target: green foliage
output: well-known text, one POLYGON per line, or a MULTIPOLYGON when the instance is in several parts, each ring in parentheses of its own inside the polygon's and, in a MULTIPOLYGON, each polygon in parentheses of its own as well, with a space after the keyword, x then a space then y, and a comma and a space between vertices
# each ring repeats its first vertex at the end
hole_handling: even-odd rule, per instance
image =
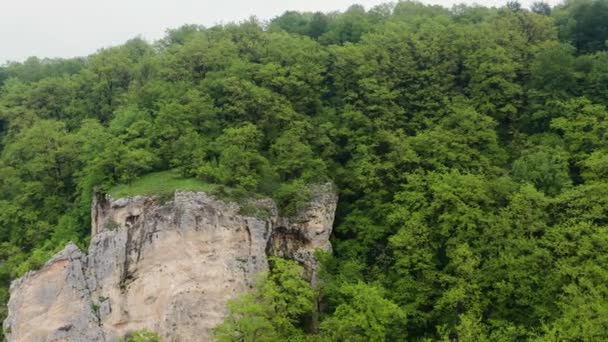
MULTIPOLYGON (((342 13, 287 12, 265 24, 255 19, 207 28, 192 24, 169 30, 164 39, 152 44, 138 38, 80 59, 30 59, 0 66, 0 303, 7 302, 9 281, 39 266, 71 240, 84 247, 88 241, 91 199, 95 190, 115 196, 156 195, 166 199, 176 190, 205 191, 242 203, 242 213, 261 217, 268 214, 243 200, 272 196, 285 216, 296 215, 309 200, 315 183, 334 182, 340 196, 332 242, 335 254, 322 256, 321 280, 314 290, 301 277, 302 269, 293 263, 272 258, 271 271, 253 292, 230 304, 230 316, 216 332, 220 341, 403 340, 519 341, 524 340, 606 340, 608 303, 605 229, 608 219, 608 71, 607 0, 570 0, 553 8, 539 1, 529 10, 512 0, 502 8, 460 5, 448 9, 407 0, 366 9, 356 4, 342 13)), ((0 309, 0 321, 7 315, 4 304, 0 309)))
POLYGON ((119 339, 119 342, 162 342, 161 337, 157 334, 146 329, 142 329, 128 333, 124 338, 119 339))
POLYGON ((275 197, 282 215, 291 216, 297 214, 310 199, 310 192, 309 185, 300 180, 298 180, 288 183, 283 183, 275 192, 275 197))
POLYGON ((606 138, 606 132, 608 132, 608 111, 605 106, 594 104, 586 98, 575 98, 563 104, 559 108, 563 114, 551 122, 551 127, 562 134, 567 147, 576 159, 583 159, 591 152, 599 148, 603 148, 608 147, 608 141, 606 138))
POLYGON ((112 197, 117 198, 132 196, 144 196, 155 195, 163 197, 173 194, 176 190, 185 191, 195 191, 210 192, 215 189, 215 185, 204 182, 194 178, 183 178, 179 173, 174 170, 151 173, 139 178, 132 183, 117 185, 109 189, 108 192, 112 197))
POLYGON ((405 325, 405 314, 396 304, 386 299, 382 292, 381 288, 359 282, 354 284, 344 284, 339 291, 344 298, 344 303, 338 306, 332 316, 322 322, 321 326, 322 334, 332 341, 382 341, 407 338, 405 334, 399 334, 396 326, 405 325))
POLYGON ((608 1, 604 0, 571 0, 558 7, 554 14, 556 18, 560 33, 560 37, 564 40, 571 41, 581 53, 591 53, 600 50, 604 50, 608 49, 606 43, 608 40, 608 23, 604 20, 608 14, 608 1))
POLYGON ((562 190, 571 186, 571 180, 569 174, 568 154, 561 149, 542 146, 528 150, 522 151, 522 156, 512 163, 513 180, 532 183, 540 190, 549 195, 558 195, 562 190))
POLYGON ((229 314, 225 321, 214 330, 215 336, 219 342, 240 341, 282 341, 286 339, 293 340, 303 339, 304 333, 300 327, 302 318, 306 315, 310 315, 313 309, 313 291, 309 283, 302 278, 303 268, 293 261, 273 257, 269 259, 270 267, 270 273, 261 279, 257 285, 255 292, 246 294, 228 304, 229 314))

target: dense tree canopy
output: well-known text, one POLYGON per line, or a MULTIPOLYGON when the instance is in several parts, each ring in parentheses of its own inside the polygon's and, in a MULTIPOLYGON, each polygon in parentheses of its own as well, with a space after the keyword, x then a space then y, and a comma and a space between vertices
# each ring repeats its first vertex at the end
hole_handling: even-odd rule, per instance
MULTIPOLYGON (((30 59, 0 67, 0 302, 7 302, 9 281, 41 265, 70 239, 84 246, 88 240, 90 202, 93 191, 105 191, 151 172, 173 170, 182 176, 219 185, 218 195, 275 197, 285 214, 294 214, 307 196, 307 185, 332 179, 341 195, 333 237, 334 255, 323 257, 322 282, 314 290, 302 279, 299 265, 272 258, 270 272, 256 290, 230 305, 230 316, 217 331, 219 341, 332 341, 439 340, 484 341, 540 340, 602 341, 608 339, 608 0, 570 0, 554 8, 538 1, 529 11, 513 0, 500 9, 461 5, 448 9, 405 0, 368 9, 355 5, 341 13, 286 13, 266 23, 253 18, 241 23, 210 27, 188 25, 168 31, 165 38, 153 44, 138 38, 78 59, 30 59)), ((0 308, 0 321, 7 315, 4 304, 0 308)))

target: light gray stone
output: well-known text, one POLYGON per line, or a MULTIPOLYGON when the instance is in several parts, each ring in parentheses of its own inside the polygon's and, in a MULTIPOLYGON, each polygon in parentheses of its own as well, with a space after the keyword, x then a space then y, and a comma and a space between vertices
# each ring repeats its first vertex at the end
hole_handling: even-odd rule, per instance
POLYGON ((226 302, 251 289, 259 275, 268 270, 268 256, 275 255, 297 260, 304 266, 309 279, 315 286, 317 265, 314 255, 315 250, 331 251, 330 238, 337 201, 332 184, 314 186, 312 201, 294 217, 280 217, 272 200, 259 200, 251 203, 269 213, 267 218, 240 215, 240 205, 224 202, 204 193, 176 192, 172 202, 162 203, 151 197, 134 197, 115 200, 109 197, 97 197, 92 204, 92 237, 87 257, 71 243, 40 270, 30 273, 12 283, 8 317, 3 325, 10 341, 113 341, 131 331, 146 328, 159 333, 168 341, 205 341, 210 339, 211 330, 226 316, 226 302))
POLYGON ((83 271, 86 267, 86 258, 75 245, 69 243, 65 248, 51 259, 38 271, 29 273, 23 277, 13 282, 11 286, 11 297, 8 304, 9 310, 9 317, 4 321, 3 327, 9 341, 26 341, 30 342, 47 341, 105 341, 105 335, 99 324, 87 285, 83 271))

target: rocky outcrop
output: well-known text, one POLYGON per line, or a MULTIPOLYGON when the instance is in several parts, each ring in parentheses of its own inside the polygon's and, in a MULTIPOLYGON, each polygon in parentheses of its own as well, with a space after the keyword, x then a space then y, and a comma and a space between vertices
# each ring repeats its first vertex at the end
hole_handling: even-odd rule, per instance
POLYGON ((176 192, 172 201, 164 203, 149 197, 135 197, 114 200, 108 197, 97 197, 92 206, 92 238, 87 256, 71 243, 37 272, 32 272, 12 284, 8 318, 3 324, 10 341, 114 341, 130 331, 145 328, 158 332, 168 341, 207 341, 214 326, 221 322, 226 313, 226 302, 253 287, 258 275, 267 270, 269 256, 274 255, 294 259, 303 265, 310 280, 315 284, 317 264, 313 254, 317 249, 328 250, 337 199, 331 185, 315 187, 312 201, 294 217, 280 217, 274 203, 268 199, 251 204, 266 215, 245 216, 238 204, 224 202, 204 193, 176 192))
POLYGON ((31 272, 22 278, 14 281, 11 286, 11 297, 9 307, 10 313, 3 325, 9 341, 105 341, 105 336, 97 316, 94 314, 93 305, 85 277, 85 268, 86 258, 76 246, 70 243, 59 253, 49 260, 43 268, 36 272, 31 272))

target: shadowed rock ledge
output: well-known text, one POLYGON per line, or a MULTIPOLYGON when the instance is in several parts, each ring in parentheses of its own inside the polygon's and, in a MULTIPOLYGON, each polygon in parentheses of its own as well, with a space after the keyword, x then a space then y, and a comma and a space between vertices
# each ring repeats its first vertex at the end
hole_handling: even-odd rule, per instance
POLYGON ((152 197, 133 197, 115 200, 107 196, 97 197, 92 206, 92 237, 87 256, 70 243, 39 270, 14 281, 10 289, 9 315, 3 325, 9 341, 113 341, 130 331, 145 328, 158 332, 168 341, 205 341, 210 339, 211 329, 224 319, 226 302, 253 287, 258 275, 268 269, 267 257, 274 255, 294 259, 303 265, 311 282, 316 283, 317 262, 314 257, 315 250, 331 250, 330 238, 337 201, 337 197, 331 184, 314 186, 312 200, 294 217, 280 217, 274 203, 269 200, 256 201, 255 205, 269 214, 264 218, 242 215, 238 204, 224 202, 204 193, 176 192, 172 201, 162 203, 152 197))

